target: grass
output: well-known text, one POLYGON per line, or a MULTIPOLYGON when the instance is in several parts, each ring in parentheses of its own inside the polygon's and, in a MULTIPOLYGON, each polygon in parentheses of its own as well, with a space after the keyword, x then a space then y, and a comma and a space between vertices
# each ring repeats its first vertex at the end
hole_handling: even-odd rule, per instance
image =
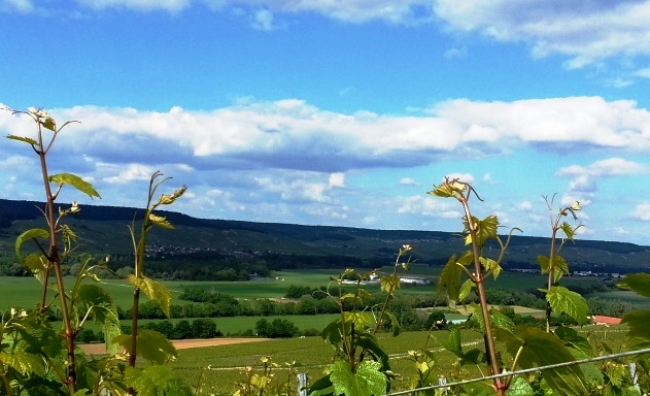
MULTIPOLYGON (((320 315, 295 315, 259 316, 246 316, 230 317, 210 318, 217 324, 217 329, 225 335, 238 333, 247 329, 255 330, 256 324, 260 319, 265 319, 270 322, 276 319, 289 320, 302 331, 309 329, 315 328, 320 330, 341 315, 335 314, 324 314, 320 315)), ((171 319, 171 323, 176 323, 182 320, 187 320, 191 322, 194 319, 179 318, 181 319, 171 319)), ((149 322, 158 322, 161 320, 139 320, 139 323, 143 325, 149 322)), ((122 325, 130 325, 130 320, 123 320, 122 325)))
MULTIPOLYGON (((251 344, 229 345, 179 351, 179 358, 171 364, 178 373, 193 387, 201 384, 202 394, 231 395, 235 388, 235 383, 244 379, 243 369, 247 366, 253 367, 255 373, 260 373, 262 368, 260 358, 268 356, 282 367, 275 370, 275 377, 285 379, 289 373, 286 363, 295 363, 295 371, 308 373, 311 382, 321 377, 325 368, 332 362, 333 349, 319 337, 308 337, 303 339, 297 338, 265 341, 251 344)), ((390 357, 391 370, 398 375, 392 383, 392 392, 413 388, 412 380, 416 373, 415 363, 408 355, 408 351, 422 349, 426 347, 434 351, 435 364, 432 374, 436 380, 440 376, 445 376, 450 382, 455 378, 470 378, 482 376, 479 369, 473 366, 456 366, 457 357, 442 348, 442 343, 449 335, 444 330, 430 333, 424 332, 413 332, 403 333, 396 337, 392 337, 388 334, 378 334, 379 343, 390 357)), ((584 337, 591 336, 608 343, 613 350, 618 350, 625 340, 626 334, 624 326, 586 326, 577 330, 584 337)), ((465 351, 475 348, 482 350, 481 334, 473 330, 460 330, 465 351)), ((290 379, 295 383, 293 374, 290 379)), ((504 358, 507 353, 503 350, 504 358)))
MULTIPOLYGON (((330 282, 330 276, 340 275, 341 271, 336 269, 322 270, 285 270, 276 272, 276 278, 268 281, 227 282, 193 281, 162 281, 175 298, 187 288, 201 288, 235 296, 242 299, 273 298, 280 298, 284 296, 290 285, 308 286, 312 288, 327 286, 330 282)), ((0 311, 13 307, 28 308, 34 307, 40 294, 40 284, 31 277, 0 277, 0 289, 4 295, 13 297, 0 299, 0 311)), ((546 280, 541 275, 512 272, 502 272, 498 279, 487 281, 486 287, 522 291, 533 288, 540 288, 546 280)), ((403 285, 400 289, 400 293, 411 294, 431 294, 436 292, 437 277, 440 271, 440 267, 413 266, 408 274, 427 278, 431 280, 431 284, 422 286, 403 285)), ((124 280, 104 280, 102 285, 113 297, 117 305, 123 308, 130 307, 132 303, 132 287, 124 280)), ((590 277, 566 277, 561 280, 562 285, 577 284, 585 286, 599 282, 601 279, 590 277)), ((634 294, 627 292, 613 292, 598 295, 603 298, 616 299, 638 303, 642 300, 635 300, 634 294)), ((379 291, 379 285, 371 284, 363 287, 371 293, 379 291)), ((68 277, 65 282, 67 287, 71 287, 73 279, 68 277)), ((381 273, 388 273, 392 267, 383 267, 381 273)), ((190 302, 176 299, 172 302, 186 304, 190 302)))
MULTIPOLYGON (((250 366, 261 371, 262 365, 259 358, 270 356, 274 362, 286 367, 276 371, 276 377, 285 378, 288 373, 285 363, 295 362, 297 372, 307 372, 311 382, 321 377, 325 368, 332 362, 333 349, 319 337, 309 337, 302 339, 298 338, 267 341, 249 344, 229 345, 179 351, 179 358, 171 365, 192 387, 200 383, 205 394, 232 394, 235 382, 244 380, 243 367, 250 366)), ((415 374, 414 362, 409 360, 407 352, 423 348, 426 344, 437 351, 436 358, 435 379, 439 374, 449 376, 449 369, 456 360, 454 355, 441 349, 441 340, 447 337, 447 332, 434 332, 430 339, 427 332, 408 332, 392 338, 389 334, 378 334, 379 343, 390 356, 391 368, 399 377, 394 384, 396 390, 409 388, 410 377, 415 374)), ((480 333, 463 329, 463 342, 477 342, 480 338, 480 333)))

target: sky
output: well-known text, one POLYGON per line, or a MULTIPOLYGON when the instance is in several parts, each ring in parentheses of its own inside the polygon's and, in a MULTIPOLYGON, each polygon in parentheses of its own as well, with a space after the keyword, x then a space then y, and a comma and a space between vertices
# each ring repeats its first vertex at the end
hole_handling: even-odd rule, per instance
MULTIPOLYGON (((159 191, 168 192, 187 184, 187 194, 170 209, 201 218, 386 229, 462 231, 462 208, 456 200, 432 197, 426 193, 449 176, 470 183, 482 199, 469 200, 474 216, 498 215, 503 233, 516 226, 529 236, 550 236, 552 219, 559 209, 580 200, 578 238, 650 244, 650 1, 626 0, 79 0, 0 0, 0 106, 24 111, 30 106, 46 109, 59 123, 76 119, 61 132, 48 155, 51 173, 72 172, 92 183, 102 198, 93 200, 67 187, 56 202, 141 207, 145 204, 149 177, 157 170, 172 178, 159 191)), ((38 158, 27 144, 0 139, 0 199, 44 200, 38 158)), ((35 137, 34 123, 25 117, 0 110, 0 134, 35 137)))

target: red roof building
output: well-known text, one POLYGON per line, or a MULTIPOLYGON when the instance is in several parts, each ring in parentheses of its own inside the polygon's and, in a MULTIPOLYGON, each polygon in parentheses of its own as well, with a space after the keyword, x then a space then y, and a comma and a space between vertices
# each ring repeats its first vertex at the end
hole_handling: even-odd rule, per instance
POLYGON ((621 323, 621 318, 620 318, 605 316, 596 315, 591 317, 592 324, 603 325, 617 325, 621 323))

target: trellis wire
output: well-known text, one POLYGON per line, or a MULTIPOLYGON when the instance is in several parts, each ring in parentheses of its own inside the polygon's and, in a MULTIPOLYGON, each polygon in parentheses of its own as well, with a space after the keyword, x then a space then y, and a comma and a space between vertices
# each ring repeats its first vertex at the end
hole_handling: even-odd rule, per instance
POLYGON ((551 369, 583 364, 593 362, 618 358, 638 355, 646 353, 650 353, 650 348, 639 349, 639 350, 623 352, 578 360, 537 367, 533 368, 525 369, 477 378, 470 379, 457 382, 436 385, 418 388, 386 394, 385 396, 393 396, 404 395, 415 392, 439 389, 465 385, 494 379, 541 371, 551 369))

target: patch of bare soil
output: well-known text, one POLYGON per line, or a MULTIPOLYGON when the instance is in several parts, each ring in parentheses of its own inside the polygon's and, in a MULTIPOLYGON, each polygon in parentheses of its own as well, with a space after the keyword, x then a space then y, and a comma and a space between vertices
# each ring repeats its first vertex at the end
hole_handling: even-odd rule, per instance
MULTIPOLYGON (((235 344, 265 341, 269 339, 259 338, 213 338, 211 339, 197 339, 173 340, 172 342, 178 350, 183 349, 207 347, 235 344)), ((95 355, 105 354, 105 346, 102 342, 97 344, 83 344, 79 346, 86 354, 95 355)))

